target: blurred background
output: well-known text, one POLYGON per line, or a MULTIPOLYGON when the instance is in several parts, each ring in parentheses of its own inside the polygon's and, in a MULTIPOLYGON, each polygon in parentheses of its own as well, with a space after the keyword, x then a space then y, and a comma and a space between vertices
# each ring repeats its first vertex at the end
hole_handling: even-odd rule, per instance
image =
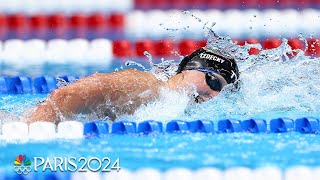
MULTIPOLYGON (((282 38, 286 38, 293 49, 306 49, 306 55, 317 57, 320 52, 320 48, 317 38, 320 34, 320 0, 304 0, 300 1, 284 0, 152 0, 18 0, 0 0, 0 75, 17 75, 64 74, 87 75, 97 71, 108 72, 121 68, 127 60, 133 60, 144 65, 148 66, 148 61, 143 52, 148 51, 152 56, 154 61, 158 62, 161 58, 178 60, 180 59, 171 52, 175 51, 182 55, 186 55, 198 48, 206 45, 205 28, 213 26, 214 31, 223 36, 227 35, 240 45, 247 43, 260 43, 264 49, 279 47, 282 38), (298 37, 304 37, 308 42, 300 41, 298 37)), ((259 50, 251 49, 249 54, 258 54, 259 50)))

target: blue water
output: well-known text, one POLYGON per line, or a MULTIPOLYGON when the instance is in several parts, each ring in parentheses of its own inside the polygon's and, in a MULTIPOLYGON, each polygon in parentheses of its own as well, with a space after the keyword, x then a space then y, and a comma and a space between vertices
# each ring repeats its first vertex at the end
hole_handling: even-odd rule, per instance
MULTIPOLYGON (((0 140, 0 170, 11 170, 13 167, 13 160, 20 154, 24 154, 31 159, 34 157, 74 157, 78 158, 83 157, 108 157, 113 161, 120 158, 120 167, 131 170, 148 167, 166 170, 175 167, 181 167, 193 169, 197 169, 203 167, 215 167, 221 169, 240 166, 255 168, 267 165, 272 165, 284 169, 295 165, 320 166, 320 139, 318 134, 303 134, 292 132, 279 134, 269 133, 252 134, 248 133, 218 134, 192 133, 177 133, 171 134, 165 133, 146 135, 115 135, 111 134, 100 138, 71 140, 59 139, 47 141, 9 142, 4 140, 0 140)), ((16 114, 22 114, 24 110, 36 105, 38 100, 44 99, 47 95, 35 94, 37 95, 0 95, 0 103, 2 110, 16 114)), ((256 115, 263 118, 282 115, 278 112, 276 113, 264 112, 256 115)))
POLYGON ((288 168, 296 165, 315 166, 320 166, 320 142, 319 135, 311 134, 301 134, 293 132, 292 133, 272 134, 265 133, 261 134, 238 133, 230 134, 206 134, 202 133, 186 134, 159 134, 146 136, 136 135, 108 135, 104 137, 95 139, 63 140, 56 140, 45 142, 29 142, 24 144, 1 142, 0 149, 1 153, 0 158, 1 162, 0 169, 10 170, 13 166, 14 159, 20 154, 25 154, 28 158, 39 157, 87 157, 108 157, 114 162, 116 158, 120 158, 120 167, 132 170, 149 167, 165 170, 175 167, 181 167, 193 169, 197 169, 203 167, 215 167, 221 169, 240 166, 255 168, 270 165, 281 168, 288 168))

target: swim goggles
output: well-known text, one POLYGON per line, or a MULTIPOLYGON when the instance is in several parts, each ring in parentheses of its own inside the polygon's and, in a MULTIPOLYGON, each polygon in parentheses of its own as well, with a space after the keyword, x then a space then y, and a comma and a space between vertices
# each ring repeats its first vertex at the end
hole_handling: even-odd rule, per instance
POLYGON ((216 91, 221 91, 223 87, 227 84, 226 80, 217 72, 209 69, 203 68, 197 68, 196 70, 200 71, 205 73, 205 77, 207 85, 213 90, 216 91))

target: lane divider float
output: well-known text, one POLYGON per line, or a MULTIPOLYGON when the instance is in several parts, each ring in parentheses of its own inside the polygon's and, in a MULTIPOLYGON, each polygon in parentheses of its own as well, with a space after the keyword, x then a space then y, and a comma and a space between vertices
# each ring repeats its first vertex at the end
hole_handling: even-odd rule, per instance
POLYGON ((93 138, 98 137, 102 138, 112 134, 132 134, 143 135, 167 133, 255 133, 280 133, 291 132, 293 131, 305 134, 315 134, 319 133, 319 119, 314 117, 303 117, 295 120, 288 118, 276 118, 268 121, 264 119, 254 119, 254 118, 246 120, 225 119, 215 122, 208 120, 196 120, 192 121, 174 120, 165 123, 152 120, 148 120, 138 123, 131 121, 118 121, 113 123, 105 121, 97 120, 84 123, 77 121, 66 121, 60 122, 57 126, 53 123, 49 122, 36 122, 32 123, 28 126, 26 122, 7 122, 2 125, 1 130, 2 133, 0 137, 5 140, 26 140, 30 139, 35 140, 48 140, 58 138, 71 139, 84 138, 93 138), (219 124, 215 129, 215 123, 219 124))

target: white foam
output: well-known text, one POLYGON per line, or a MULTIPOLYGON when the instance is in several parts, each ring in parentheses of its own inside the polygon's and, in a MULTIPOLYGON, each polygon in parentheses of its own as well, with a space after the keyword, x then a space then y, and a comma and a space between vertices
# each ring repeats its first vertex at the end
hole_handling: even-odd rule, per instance
POLYGON ((82 138, 83 136, 84 126, 82 122, 74 121, 63 121, 65 122, 60 122, 58 125, 58 130, 57 137, 62 138, 73 139, 82 138))
POLYGON ((48 140, 52 139, 56 137, 56 127, 54 123, 48 122, 34 122, 29 125, 29 138, 35 140, 48 140))
POLYGON ((135 111, 133 115, 129 115, 129 117, 122 117, 119 119, 131 119, 135 121, 136 122, 140 122, 145 120, 145 117, 147 117, 154 120, 165 122, 169 121, 173 119, 178 119, 182 116, 185 115, 185 111, 186 107, 188 107, 189 100, 190 100, 187 94, 188 93, 180 93, 173 91, 172 91, 165 89, 161 89, 160 91, 160 95, 158 99, 158 100, 149 103, 141 107, 135 111))
POLYGON ((10 141, 11 140, 26 140, 28 137, 28 125, 24 122, 7 122, 2 125, 2 131, 3 139, 10 141))

